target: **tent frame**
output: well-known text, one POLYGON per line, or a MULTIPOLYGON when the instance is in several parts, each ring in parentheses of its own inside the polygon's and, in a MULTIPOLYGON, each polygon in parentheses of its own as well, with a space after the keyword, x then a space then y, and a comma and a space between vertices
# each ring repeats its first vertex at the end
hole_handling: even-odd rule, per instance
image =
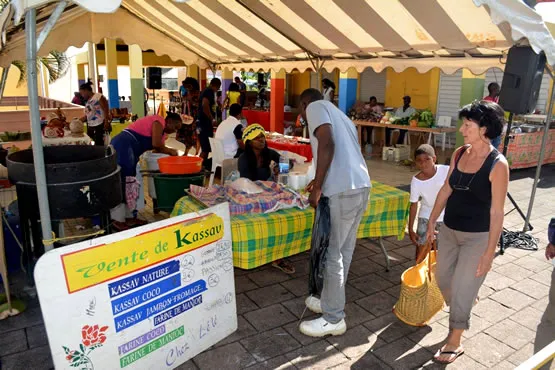
MULTIPOLYGON (((523 232, 526 232, 530 230, 530 220, 533 208, 536 192, 538 185, 541 173, 543 162, 545 157, 545 153, 547 142, 549 137, 549 133, 550 125, 552 118, 552 114, 555 103, 555 92, 553 87, 550 93, 548 108, 546 116, 546 120, 544 124, 544 133, 542 140, 539 159, 534 180, 531 194, 524 226, 523 228, 523 232)), ((546 65, 545 71, 546 71, 554 82, 555 78, 554 71, 552 66, 546 65)))

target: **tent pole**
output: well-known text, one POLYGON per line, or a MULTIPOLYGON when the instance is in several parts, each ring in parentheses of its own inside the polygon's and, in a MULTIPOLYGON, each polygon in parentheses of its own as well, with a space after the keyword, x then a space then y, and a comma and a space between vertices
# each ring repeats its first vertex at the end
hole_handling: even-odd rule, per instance
MULTIPOLYGON (((549 99, 548 110, 546 115, 546 119, 544 127, 544 134, 542 140, 539 159, 538 164, 536 169, 536 173, 533 185, 531 194, 527 213, 523 229, 523 233, 524 232, 528 231, 529 224, 533 207, 534 201, 535 196, 541 172, 541 168, 544 160, 547 141, 549 137, 549 133, 550 125, 552 118, 552 114, 555 102, 555 96, 554 92, 555 88, 551 88, 551 95, 549 99)), ((553 81, 553 74, 548 68, 547 70, 553 81)))
POLYGON ((57 5, 53 12, 51 14, 46 24, 42 30, 37 38, 36 42, 37 46, 37 51, 39 50, 46 39, 48 35, 53 28, 55 24, 59 19, 65 9, 67 5, 67 1, 61 0, 57 5))
POLYGON ((94 93, 98 92, 98 85, 97 76, 96 71, 97 73, 96 58, 96 46, 93 42, 89 42, 88 45, 88 77, 91 81, 93 84, 92 88, 94 93))
MULTIPOLYGON (((43 239, 52 239, 52 232, 48 197, 41 129, 40 122, 40 117, 38 93, 37 70, 36 9, 31 9, 27 11, 25 19, 26 45, 27 59, 27 81, 29 100, 29 110, 31 126, 32 146, 36 182, 43 239)), ((44 246, 46 251, 52 250, 52 244, 44 246)))

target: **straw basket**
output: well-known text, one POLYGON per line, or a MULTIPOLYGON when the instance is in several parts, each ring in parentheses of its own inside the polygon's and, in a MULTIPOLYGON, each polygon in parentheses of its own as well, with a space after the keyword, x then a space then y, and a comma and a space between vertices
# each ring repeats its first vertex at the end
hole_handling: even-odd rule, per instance
POLYGON ((407 324, 414 326, 425 326, 432 317, 443 308, 444 300, 440 290, 435 279, 435 267, 437 250, 435 246, 429 246, 429 253, 423 261, 405 271, 401 277, 401 289, 399 299, 393 309, 394 313, 399 319, 407 324))

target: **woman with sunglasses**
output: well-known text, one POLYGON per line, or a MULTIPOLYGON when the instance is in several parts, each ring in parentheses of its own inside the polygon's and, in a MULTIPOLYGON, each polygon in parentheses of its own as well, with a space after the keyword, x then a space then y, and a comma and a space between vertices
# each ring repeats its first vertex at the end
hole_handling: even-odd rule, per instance
POLYGON ((464 146, 457 149, 452 157, 448 177, 437 198, 429 220, 427 236, 429 240, 434 239, 436 220, 445 207, 444 224, 438 237, 441 248, 438 252, 436 278, 446 302, 450 307, 449 324, 450 328, 446 343, 434 356, 434 361, 445 364, 451 363, 464 353, 461 343, 463 331, 469 329, 471 310, 477 298, 478 292, 491 266, 502 230, 504 214, 504 202, 506 197, 509 179, 509 167, 506 159, 491 144, 491 140, 500 135, 504 124, 504 111, 497 103, 485 101, 476 101, 460 109, 459 116, 462 121, 460 132, 464 139, 464 146))

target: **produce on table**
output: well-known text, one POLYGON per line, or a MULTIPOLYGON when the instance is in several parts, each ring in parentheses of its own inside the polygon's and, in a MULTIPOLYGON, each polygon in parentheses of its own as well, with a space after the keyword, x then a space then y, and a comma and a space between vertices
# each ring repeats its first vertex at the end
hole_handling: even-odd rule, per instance
POLYGON ((433 113, 429 110, 425 110, 420 113, 418 128, 419 127, 433 127, 434 123, 434 118, 433 113))

